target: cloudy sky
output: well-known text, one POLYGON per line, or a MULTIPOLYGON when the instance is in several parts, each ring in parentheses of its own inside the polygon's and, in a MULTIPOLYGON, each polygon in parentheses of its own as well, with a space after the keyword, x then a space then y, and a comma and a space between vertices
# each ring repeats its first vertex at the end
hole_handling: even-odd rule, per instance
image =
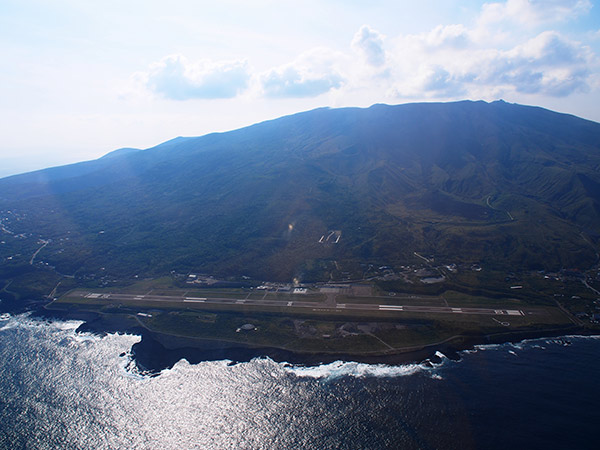
POLYGON ((468 99, 498 100, 537 105, 600 122, 600 2, 585 0, 439 0, 403 1, 313 0, 294 1, 280 0, 179 0, 163 1, 141 0, 1 0, 0 5, 0 176, 99 157, 119 147, 147 148, 176 136, 195 136, 214 131, 225 131, 287 114, 323 106, 334 107, 468 99))

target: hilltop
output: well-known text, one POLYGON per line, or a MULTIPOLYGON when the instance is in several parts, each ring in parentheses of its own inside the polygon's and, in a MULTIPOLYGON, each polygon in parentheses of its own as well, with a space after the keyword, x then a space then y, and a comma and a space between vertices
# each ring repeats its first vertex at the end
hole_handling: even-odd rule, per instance
POLYGON ((63 275, 83 277, 101 273, 116 277, 154 277, 174 271, 285 281, 295 278, 302 281, 360 279, 366 276, 370 265, 396 267, 426 258, 449 264, 472 265, 498 271, 586 269, 596 262, 600 222, 600 124, 536 107, 497 102, 467 101, 452 103, 428 103, 391 106, 378 104, 368 108, 316 109, 232 131, 191 138, 180 137, 146 150, 123 149, 97 160, 0 179, 0 205, 2 224, 0 278, 7 280, 23 272, 30 275, 32 254, 48 241, 35 260, 63 275))

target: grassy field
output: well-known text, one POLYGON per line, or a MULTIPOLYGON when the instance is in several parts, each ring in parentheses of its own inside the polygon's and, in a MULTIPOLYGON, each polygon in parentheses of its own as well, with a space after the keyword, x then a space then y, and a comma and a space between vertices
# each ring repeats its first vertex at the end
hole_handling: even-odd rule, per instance
POLYGON ((458 335, 475 336, 498 333, 531 331, 573 325, 572 319, 556 306, 528 304, 517 299, 491 298, 448 291, 438 296, 426 296, 402 294, 377 296, 356 296, 337 294, 336 303, 391 304, 426 306, 480 307, 520 309, 526 314, 520 316, 457 314, 372 310, 355 310, 332 307, 324 303, 327 299, 326 295, 315 292, 303 295, 256 291, 248 289, 181 289, 145 280, 121 290, 112 289, 74 290, 62 296, 49 305, 48 309, 95 312, 107 317, 130 317, 149 330, 182 337, 229 341, 247 345, 275 347, 291 350, 358 354, 389 352, 436 343, 458 335), (119 300, 112 298, 85 298, 87 292, 102 293, 125 293, 137 295, 163 295, 182 297, 279 300, 285 302, 280 306, 251 305, 238 303, 217 304, 194 302, 179 302, 136 300, 119 300), (286 301, 313 301, 315 308, 284 307, 286 301), (249 323, 255 326, 255 330, 247 331, 241 330, 242 325, 249 323))
POLYGON ((406 295, 384 296, 373 297, 371 296, 360 296, 340 295, 336 298, 338 303, 361 304, 372 304, 395 305, 407 305, 430 306, 447 306, 444 302, 443 298, 436 296, 406 295))

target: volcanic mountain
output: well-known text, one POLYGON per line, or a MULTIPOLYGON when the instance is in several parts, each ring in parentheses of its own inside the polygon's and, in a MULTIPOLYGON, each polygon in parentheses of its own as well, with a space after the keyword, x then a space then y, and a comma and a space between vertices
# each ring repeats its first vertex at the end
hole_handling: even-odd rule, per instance
POLYGON ((122 149, 97 160, 0 179, 0 206, 2 220, 0 260, 5 269, 34 262, 30 255, 47 242, 36 258, 62 274, 75 275, 104 272, 128 276, 155 276, 172 272, 204 272, 222 276, 247 276, 273 280, 311 280, 361 277, 366 265, 397 266, 432 257, 443 263, 474 264, 502 270, 586 268, 595 262, 600 229, 600 124, 536 107, 494 101, 392 105, 377 104, 369 108, 316 109, 232 131, 191 138, 180 137, 146 150, 122 149))

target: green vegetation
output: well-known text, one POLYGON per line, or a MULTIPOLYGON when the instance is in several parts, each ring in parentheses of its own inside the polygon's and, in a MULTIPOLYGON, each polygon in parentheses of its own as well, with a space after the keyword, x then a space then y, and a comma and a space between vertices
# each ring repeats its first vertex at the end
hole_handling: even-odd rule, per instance
POLYGON ((439 341, 458 334, 478 335, 576 324, 594 328, 598 309, 600 221, 600 124, 541 109, 496 102, 461 102, 310 111, 227 133, 173 140, 144 151, 123 152, 99 160, 12 177, 0 181, 0 306, 18 308, 59 296, 50 307, 93 312, 138 323, 156 331, 298 349, 324 349, 328 351, 377 351, 439 341), (533 314, 510 317, 509 326, 488 316, 388 311, 336 310, 338 304, 505 308, 523 309, 533 314), (97 292, 232 300, 226 304, 137 300, 133 302, 81 297, 74 288, 97 292), (289 287, 258 290, 261 280, 310 285, 307 294, 290 294, 289 287), (259 327, 257 332, 235 332, 242 323, 251 319, 259 327), (317 282, 343 285, 319 292, 317 282), (245 304, 262 300, 274 303, 258 306, 245 304), (305 302, 308 306, 287 306, 287 302, 305 302))
POLYGON ((40 253, 37 260, 55 268, 58 273, 79 277, 158 277, 173 271, 178 273, 201 272, 224 277, 248 275, 256 279, 315 281, 361 279, 367 273, 364 264, 397 266, 417 263, 414 253, 433 255, 440 264, 480 264, 489 271, 586 269, 596 262, 600 229, 600 151, 600 124, 544 110, 505 103, 461 102, 449 104, 377 105, 368 109, 315 110, 227 133, 170 141, 150 150, 119 154, 96 161, 0 180, 0 208, 3 226, 15 234, 2 233, 5 244, 0 245, 0 266, 27 264, 40 238, 53 240, 40 253), (341 230, 340 242, 318 243, 331 230, 341 230))
POLYGON ((213 339, 257 346, 276 347, 299 351, 340 352, 352 353, 400 351, 412 347, 417 347, 436 343, 457 335, 479 336, 484 334, 539 330, 544 327, 565 327, 572 325, 563 313, 556 309, 541 310, 535 317, 510 317, 511 328, 506 327, 488 317, 440 314, 427 315, 421 314, 383 314, 379 312, 371 314, 345 314, 341 316, 322 315, 289 312, 280 314, 248 310, 227 311, 222 308, 210 309, 193 307, 183 310, 162 304, 129 306, 101 305, 97 302, 71 300, 53 304, 53 308, 70 308, 79 307, 86 310, 95 310, 110 315, 136 315, 140 310, 152 317, 136 316, 137 320, 151 331, 191 338, 213 339), (249 331, 239 330, 245 324, 252 324, 257 328, 249 331))
MULTIPOLYGON (((296 295, 289 293, 260 292, 260 300, 271 294, 276 304, 253 304, 239 303, 239 298, 250 299, 251 289, 179 289, 161 278, 154 284, 149 280, 140 281, 121 290, 109 288, 94 289, 92 297, 89 290, 72 290, 47 306, 51 310, 98 313, 108 320, 131 324, 131 320, 151 331, 193 339, 213 339, 254 346, 276 347, 294 351, 360 354, 400 352, 452 339, 458 340, 499 333, 520 333, 573 327, 573 318, 556 306, 532 305, 516 299, 505 299, 468 296, 455 291, 448 291, 439 296, 423 297, 412 295, 372 296, 367 286, 358 286, 355 296, 340 292, 331 294, 296 295), (523 311, 523 315, 497 315, 453 314, 428 311, 422 312, 380 310, 376 308, 369 310, 338 309, 334 306, 347 303, 440 307, 493 308, 523 311), (315 307, 296 307, 287 305, 300 299, 315 307), (212 302, 184 302, 194 298, 212 299, 212 302), (251 331, 242 329, 245 324, 253 324, 251 331), (219 303, 219 299, 231 299, 226 303, 219 303)), ((342 291, 354 291, 355 286, 350 286, 342 291)))

